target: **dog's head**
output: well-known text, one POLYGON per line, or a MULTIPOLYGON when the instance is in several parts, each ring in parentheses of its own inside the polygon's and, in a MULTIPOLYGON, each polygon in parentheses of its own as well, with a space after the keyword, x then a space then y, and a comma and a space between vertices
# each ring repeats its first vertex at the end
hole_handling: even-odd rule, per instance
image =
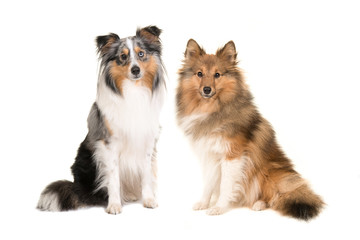
POLYGON ((195 40, 191 39, 187 42, 187 47, 185 52, 184 67, 180 73, 182 75, 191 80, 198 85, 198 93, 204 98, 210 98, 221 92, 227 87, 232 87, 225 85, 231 84, 232 80, 231 75, 238 73, 236 57, 237 55, 235 45, 231 40, 222 48, 217 51, 215 55, 211 54, 206 54, 205 50, 199 46, 195 40))
POLYGON ((111 32, 109 35, 99 36, 96 39, 97 49, 101 60, 102 74, 104 74, 106 83, 113 91, 121 93, 122 89, 122 82, 126 79, 133 81, 140 85, 148 87, 152 90, 157 87, 159 80, 157 74, 159 66, 161 63, 160 57, 161 53, 161 43, 159 37, 161 30, 155 26, 149 26, 138 30, 137 30, 135 36, 125 38, 121 38, 117 35, 111 32))
POLYGON ((233 41, 230 41, 221 48, 217 50, 216 54, 207 54, 203 48, 201 48, 195 40, 190 39, 187 44, 183 66, 179 72, 180 78, 180 82, 178 90, 178 97, 182 97, 178 101, 188 102, 194 103, 194 107, 204 105, 208 105, 216 101, 225 103, 234 97, 239 90, 239 85, 242 84, 242 79, 241 74, 237 66, 237 55, 235 45, 233 41))

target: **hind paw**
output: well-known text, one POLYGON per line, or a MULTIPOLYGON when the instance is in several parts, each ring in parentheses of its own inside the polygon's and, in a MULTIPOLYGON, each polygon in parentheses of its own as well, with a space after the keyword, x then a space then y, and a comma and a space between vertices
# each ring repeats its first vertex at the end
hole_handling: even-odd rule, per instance
POLYGON ((264 201, 258 200, 260 201, 256 201, 254 204, 253 203, 252 210, 257 211, 261 211, 266 209, 267 207, 266 203, 264 201))
POLYGON ((122 205, 118 203, 112 203, 111 205, 110 203, 106 209, 106 211, 107 213, 117 215, 115 214, 120 214, 122 210, 122 205))

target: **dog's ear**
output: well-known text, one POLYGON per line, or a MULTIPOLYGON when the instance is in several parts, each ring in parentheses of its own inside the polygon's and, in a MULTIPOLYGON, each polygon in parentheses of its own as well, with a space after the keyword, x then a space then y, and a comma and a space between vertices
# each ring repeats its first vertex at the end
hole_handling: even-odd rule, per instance
POLYGON ((194 39, 190 39, 187 44, 187 47, 184 55, 186 60, 190 60, 198 57, 204 54, 205 54, 204 48, 203 50, 194 39))
POLYGON ((109 35, 99 36, 96 39, 97 51, 102 55, 103 55, 110 51, 109 50, 112 44, 120 39, 118 35, 114 33, 110 33, 109 35))
POLYGON ((153 44, 160 44, 160 41, 159 37, 162 31, 162 30, 155 26, 148 26, 141 29, 138 29, 136 33, 136 36, 144 39, 150 43, 153 44))
POLYGON ((229 41, 224 47, 218 50, 217 49, 216 56, 221 58, 227 61, 229 61, 233 63, 236 63, 237 53, 236 54, 236 49, 235 45, 233 41, 229 41))

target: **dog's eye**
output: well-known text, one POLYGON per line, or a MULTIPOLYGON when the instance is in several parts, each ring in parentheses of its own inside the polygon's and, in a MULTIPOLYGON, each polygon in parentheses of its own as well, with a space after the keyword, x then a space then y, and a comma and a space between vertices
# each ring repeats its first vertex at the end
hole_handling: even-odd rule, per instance
POLYGON ((220 77, 220 73, 215 73, 214 76, 215 78, 219 78, 220 77))
POLYGON ((120 56, 122 60, 126 60, 127 59, 127 55, 125 54, 121 54, 121 56, 120 56))
POLYGON ((202 72, 198 72, 197 75, 197 76, 201 78, 202 76, 203 78, 203 73, 202 72))
POLYGON ((138 54, 139 57, 143 57, 144 56, 144 52, 142 51, 141 50, 138 54))

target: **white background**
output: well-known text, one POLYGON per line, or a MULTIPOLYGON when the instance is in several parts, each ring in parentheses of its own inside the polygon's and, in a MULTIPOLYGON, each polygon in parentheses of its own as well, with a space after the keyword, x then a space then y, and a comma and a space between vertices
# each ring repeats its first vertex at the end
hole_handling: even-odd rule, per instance
POLYGON ((359 123, 360 10, 355 1, 176 1, 39 1, 1 1, 0 6, 0 106, 1 110, 0 127, 1 195, 0 199, 1 239, 141 239, 237 239, 326 239, 359 239, 360 168, 359 145, 360 128, 359 123), (188 38, 195 38, 210 54, 231 39, 235 42, 241 67, 261 112, 273 125, 280 143, 299 171, 311 184, 314 190, 324 198, 327 206, 318 218, 308 223, 283 217, 271 210, 256 212, 246 209, 236 209, 221 216, 208 216, 203 212, 192 212, 192 204, 197 201, 201 190, 200 169, 187 141, 177 127, 175 119, 174 92, 177 82, 177 74, 188 38), (35 209, 39 195, 48 183, 61 179, 72 179, 70 171, 77 149, 87 132, 86 119, 96 93, 97 71, 97 59, 94 40, 96 36, 114 32, 123 37, 134 35, 136 28, 152 24, 162 28, 163 59, 168 72, 168 95, 161 119, 163 130, 159 144, 158 176, 159 209, 144 209, 140 203, 126 205, 119 216, 107 215, 101 207, 62 213, 41 212, 35 209))

